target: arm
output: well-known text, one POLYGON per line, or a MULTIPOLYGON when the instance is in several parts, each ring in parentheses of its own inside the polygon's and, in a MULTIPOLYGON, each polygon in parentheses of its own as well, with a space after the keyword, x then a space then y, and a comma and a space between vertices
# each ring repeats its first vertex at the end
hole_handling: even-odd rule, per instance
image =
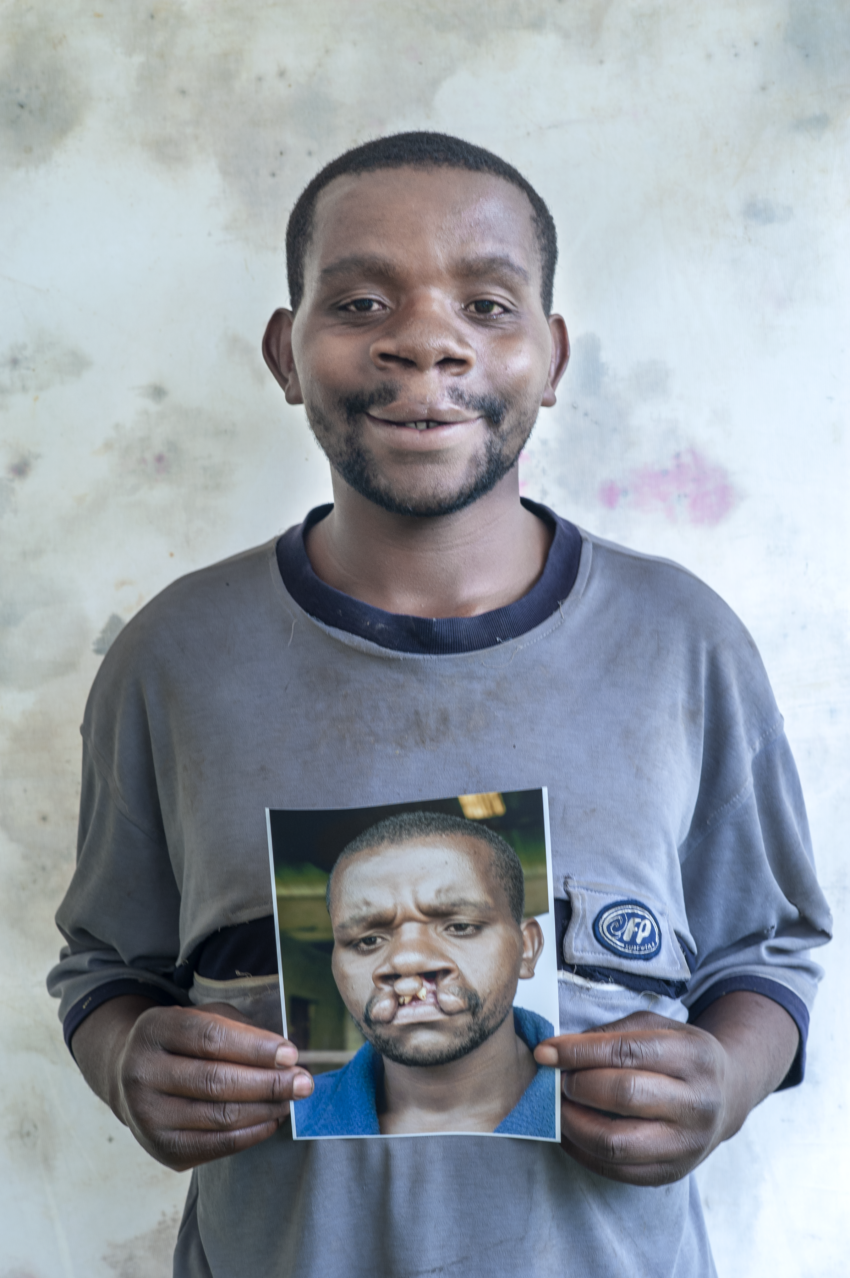
POLYGON ((121 996, 102 1004, 82 1023, 72 1037, 73 1052, 89 1085, 129 1129, 147 1152, 173 1170, 184 1170, 247 1148, 271 1136, 288 1116, 290 1099, 308 1096, 314 1087, 309 1073, 295 1067, 298 1051, 287 1039, 249 1024, 228 1004, 209 1004, 203 1010, 161 1006, 141 996, 121 996))
POLYGON ((537 1047, 534 1054, 539 1064, 562 1068, 562 1147, 587 1169, 613 1179, 639 1185, 661 1185, 683 1178, 722 1142, 738 1132, 750 1111, 779 1085, 792 1063, 798 1044, 798 1030, 792 1018, 773 1000, 751 992, 735 992, 716 1000, 692 1026, 649 1013, 638 1013, 589 1033, 558 1036, 537 1047))

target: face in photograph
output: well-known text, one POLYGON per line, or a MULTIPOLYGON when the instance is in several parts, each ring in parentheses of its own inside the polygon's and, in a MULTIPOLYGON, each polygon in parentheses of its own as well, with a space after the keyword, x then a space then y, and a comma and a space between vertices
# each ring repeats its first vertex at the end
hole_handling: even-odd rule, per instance
POLYGON ((337 862, 329 889, 329 906, 334 935, 333 971, 342 998, 365 1038, 388 1060, 413 1067, 448 1064, 474 1051, 496 1032, 510 1013, 520 979, 531 979, 544 942, 537 920, 522 921, 522 906, 493 849, 474 835, 451 834, 425 836, 363 849, 337 862))

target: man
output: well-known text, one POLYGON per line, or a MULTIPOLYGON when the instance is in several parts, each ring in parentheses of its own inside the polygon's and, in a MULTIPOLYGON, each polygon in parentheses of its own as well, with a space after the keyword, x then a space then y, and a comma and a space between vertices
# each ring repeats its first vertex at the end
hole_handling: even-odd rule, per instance
POLYGON ((552 406, 570 351, 564 319, 550 310, 556 236, 546 205, 515 170, 487 152, 441 135, 411 134, 367 144, 323 169, 299 199, 286 236, 291 308, 274 313, 264 339, 265 358, 291 404, 301 404, 331 463, 334 501, 278 540, 176 582, 135 617, 107 654, 86 709, 79 865, 57 918, 69 944, 51 978, 72 1050, 87 1080, 148 1151, 171 1167, 195 1168, 174 1261, 179 1278, 268 1272, 303 1277, 536 1272, 600 1278, 623 1273, 700 1278, 714 1272, 692 1171, 768 1093, 803 1077, 803 1047, 818 971, 805 952, 828 937, 831 919, 814 874, 800 787, 767 679, 747 632, 715 595, 680 568, 606 544, 519 495, 516 462, 540 406, 552 406), (292 1142, 287 1104, 314 1089, 291 1044, 243 1019, 252 999, 254 926, 269 910, 264 808, 358 806, 548 785, 555 882, 560 908, 560 1035, 534 1049, 537 1063, 562 1067, 561 1144, 434 1135, 427 1140, 292 1142), (646 936, 625 940, 624 910, 646 936))
POLYGON ((483 1132, 556 1139, 555 1071, 538 1068, 531 1052, 554 1032, 551 1024, 538 1014, 513 1006, 519 980, 532 979, 545 941, 537 919, 524 920, 524 875, 518 856, 506 841, 485 826, 442 814, 416 811, 385 819, 353 840, 342 852, 329 879, 327 896, 334 936, 333 973, 343 1001, 367 1041, 344 1069, 317 1076, 312 1097, 296 1103, 297 1134, 301 1137, 483 1132))

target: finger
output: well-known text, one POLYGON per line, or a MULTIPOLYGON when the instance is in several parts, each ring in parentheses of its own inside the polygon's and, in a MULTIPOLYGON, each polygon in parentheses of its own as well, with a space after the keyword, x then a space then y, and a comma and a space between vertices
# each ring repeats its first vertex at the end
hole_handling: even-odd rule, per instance
POLYGON ((163 1055, 150 1062, 139 1062, 138 1071, 130 1071, 124 1082, 125 1089, 157 1094, 161 1097, 177 1097, 187 1100, 201 1100, 211 1104, 280 1103, 310 1096, 314 1087, 312 1077, 302 1067, 285 1070, 259 1070, 254 1066, 236 1065, 229 1061, 200 1061, 181 1056, 167 1056, 163 1055))
POLYGON ((714 1111, 713 1095, 699 1094, 681 1080, 649 1071, 599 1069, 566 1072, 562 1073, 562 1093, 569 1100, 586 1107, 620 1116, 671 1122, 711 1121, 714 1111))
POLYGON ((539 1063, 554 1066, 559 1066, 559 1045, 581 1039, 585 1040, 594 1035, 605 1035, 619 1032, 628 1033, 642 1030, 680 1032, 689 1030, 689 1026, 654 1013, 641 1011, 577 1034, 555 1036, 542 1042, 538 1047, 542 1054, 538 1059, 539 1063))
POLYGON ((188 1100, 181 1098, 168 1097, 159 1099, 157 1106, 157 1130, 162 1135, 183 1131, 188 1132, 234 1132, 285 1120, 289 1113, 289 1102, 239 1102, 225 1101, 215 1102, 188 1100))
POLYGON ((656 1029, 604 1032, 598 1031, 560 1036, 546 1040, 535 1049, 534 1055, 539 1064, 558 1067, 564 1070, 626 1069, 654 1072, 685 1080, 695 1073, 710 1069, 715 1059, 716 1045, 710 1035, 690 1027, 683 1027, 687 1032, 682 1033, 667 1029, 656 1029))
POLYGON ((654 1013, 643 1010, 631 1013, 625 1017, 594 1027, 590 1032, 607 1032, 641 1030, 669 1030, 673 1032, 688 1032, 688 1024, 654 1013))
POLYGON ((659 1186, 671 1183, 681 1178, 691 1170, 690 1166, 673 1163, 619 1164, 607 1164, 591 1156, 562 1136, 561 1145, 567 1154, 588 1170, 613 1181, 641 1186, 659 1186))
POLYGON ((181 1130, 169 1132, 147 1146, 158 1160, 175 1170, 182 1171, 240 1152, 273 1136, 280 1128, 280 1121, 276 1120, 232 1131, 200 1132, 189 1130, 181 1130))
POLYGON ((676 1163, 697 1157, 704 1143, 697 1134, 667 1122, 605 1116, 595 1111, 569 1101, 563 1101, 561 1114, 562 1134, 568 1141, 604 1166, 626 1166, 676 1163))
POLYGON ((222 1060, 269 1069, 291 1066, 297 1059, 297 1048, 280 1035, 220 1014, 192 1008, 153 1009, 140 1018, 140 1031, 151 1045, 171 1053, 197 1059, 222 1060))

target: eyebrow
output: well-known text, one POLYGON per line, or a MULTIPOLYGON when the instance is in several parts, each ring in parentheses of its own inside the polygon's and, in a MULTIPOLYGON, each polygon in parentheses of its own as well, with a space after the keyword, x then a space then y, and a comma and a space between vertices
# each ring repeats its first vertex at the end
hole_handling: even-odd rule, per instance
POLYGON ((468 278, 479 278, 504 273, 519 279, 526 283, 530 282, 529 272, 507 254, 489 254, 463 259, 457 264, 462 274, 468 278))
MULTIPOLYGON (((435 902, 421 910, 427 917, 442 918, 465 912, 473 912, 478 914, 493 913, 493 904, 485 901, 466 898, 456 898, 451 900, 435 902)), ((347 917, 339 923, 340 930, 351 931, 366 926, 377 928, 390 925, 393 917, 392 912, 367 910, 347 917)))
MULTIPOLYGON (((339 278, 357 275, 371 275, 375 277, 394 278, 399 269, 396 263, 379 255, 361 255, 353 254, 338 259, 322 269, 319 274, 322 281, 332 281, 339 278)), ((501 274, 510 276, 525 283, 531 282, 529 272, 507 254, 496 253, 464 258, 454 263, 454 268, 463 278, 478 279, 501 274)))
POLYGON ((331 280, 338 277, 359 274, 365 274, 378 275, 387 277, 395 274, 397 269, 395 264, 389 259, 374 255, 351 255, 338 259, 322 269, 320 273, 321 280, 331 280))

